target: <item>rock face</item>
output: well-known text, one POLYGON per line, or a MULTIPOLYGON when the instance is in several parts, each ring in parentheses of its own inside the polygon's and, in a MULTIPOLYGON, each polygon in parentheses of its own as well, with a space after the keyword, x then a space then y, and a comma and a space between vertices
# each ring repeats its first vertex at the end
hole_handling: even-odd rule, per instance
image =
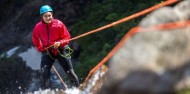
MULTIPOLYGON (((37 83, 36 80, 41 76, 32 76, 39 73, 39 71, 35 71, 31 69, 39 70, 40 64, 40 60, 39 62, 40 57, 39 53, 32 51, 36 49, 31 48, 32 44, 31 36, 33 29, 35 25, 40 19, 39 10, 41 6, 47 4, 51 6, 53 8, 54 12, 54 18, 58 18, 59 20, 63 21, 70 31, 69 27, 79 19, 83 11, 84 5, 88 3, 87 0, 0 0, 0 13, 1 11, 0 20, 0 61, 1 65, 0 72, 0 84, 1 82, 0 90, 0 94, 19 94, 22 90, 22 92, 27 91, 28 87, 30 92, 30 86, 28 86, 31 82, 32 86, 38 86, 39 83, 36 85, 32 83, 33 81, 37 83), (11 54, 11 58, 3 60, 5 56, 6 57, 5 53, 15 47, 17 47, 16 48, 13 54, 11 54), (23 57, 22 60, 19 56, 23 57), (17 64, 11 64, 13 63, 11 62, 15 63, 17 64), (27 79, 24 77, 28 77, 27 79), (34 66, 31 68, 29 67, 34 66)), ((36 89, 37 88, 38 90, 38 87, 33 87, 36 89)), ((34 90, 34 89, 31 89, 31 91, 34 90)))
MULTIPOLYGON (((180 28, 173 30, 166 30, 162 31, 158 30, 151 31, 138 33, 131 38, 125 42, 124 46, 113 56, 109 63, 108 79, 105 82, 101 90, 96 94, 173 94, 176 90, 189 89, 190 87, 190 58, 190 26, 185 28, 180 28)), ((190 20, 190 0, 183 0, 173 7, 164 7, 157 10, 151 13, 140 22, 139 26, 146 28, 152 26, 164 23, 179 21, 190 20)))
MULTIPOLYGON (((79 89, 83 92, 85 92, 85 94, 94 94, 101 88, 103 83, 105 80, 107 73, 108 69, 106 65, 103 65, 91 75, 90 78, 83 82, 82 86, 79 87, 79 89)), ((84 93, 79 93, 82 94, 84 93)))
POLYGON ((49 0, 32 0, 34 1, 27 0, 23 1, 7 0, 1 0, 0 3, 0 10, 2 14, 0 17, 0 26, 1 24, 0 31, 0 41, 1 39, 0 46, 0 54, 16 46, 21 46, 21 48, 19 49, 26 50, 32 45, 31 34, 35 25, 40 19, 39 10, 41 6, 47 4, 51 6, 53 8, 54 12, 54 17, 64 22, 68 28, 79 19, 83 12, 84 11, 82 11, 85 5, 85 4, 90 3, 86 0, 59 0, 57 1, 53 0, 47 1, 49 0))

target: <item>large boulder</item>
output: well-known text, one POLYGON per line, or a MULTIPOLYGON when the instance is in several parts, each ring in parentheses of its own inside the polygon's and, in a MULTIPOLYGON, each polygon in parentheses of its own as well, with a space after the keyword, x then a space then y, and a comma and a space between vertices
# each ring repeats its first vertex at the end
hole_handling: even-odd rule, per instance
MULTIPOLYGON (((108 76, 101 90, 96 94, 170 94, 174 93, 179 90, 186 89, 190 89, 190 36, 190 26, 185 28, 181 28, 161 30, 157 30, 138 33, 125 42, 123 46, 119 50, 112 58, 109 63, 109 67, 108 76)), ((190 18, 190 10, 189 12, 190 4, 190 0, 185 0, 180 2, 176 5, 172 7, 163 7, 151 13, 140 22, 139 25, 141 27, 146 28, 160 24, 165 23, 180 21, 189 20, 190 18)))

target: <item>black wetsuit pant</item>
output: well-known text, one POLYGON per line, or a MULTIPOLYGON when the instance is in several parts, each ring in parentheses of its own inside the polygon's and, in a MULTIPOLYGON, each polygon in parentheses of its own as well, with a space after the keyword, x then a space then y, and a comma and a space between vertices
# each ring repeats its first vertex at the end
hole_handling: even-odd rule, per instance
MULTIPOLYGON (((42 77, 41 81, 42 89, 45 89, 50 87, 50 71, 55 60, 56 59, 57 59, 59 63, 62 67, 67 75, 68 75, 71 80, 71 81, 75 87, 78 87, 79 85, 79 81, 77 76, 74 72, 71 60, 70 58, 66 58, 62 56, 59 54, 56 56, 54 56, 49 50, 49 53, 45 52, 42 53, 41 62, 41 69, 42 77)), ((59 51, 63 54, 66 54, 66 50, 64 49, 59 51)))

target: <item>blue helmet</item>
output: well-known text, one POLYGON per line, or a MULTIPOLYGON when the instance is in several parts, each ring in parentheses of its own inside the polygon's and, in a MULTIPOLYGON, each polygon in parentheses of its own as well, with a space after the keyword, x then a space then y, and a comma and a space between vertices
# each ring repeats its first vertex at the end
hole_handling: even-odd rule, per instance
POLYGON ((44 13, 48 12, 52 12, 53 11, 51 7, 49 5, 45 5, 41 7, 40 10, 40 15, 42 15, 44 13))

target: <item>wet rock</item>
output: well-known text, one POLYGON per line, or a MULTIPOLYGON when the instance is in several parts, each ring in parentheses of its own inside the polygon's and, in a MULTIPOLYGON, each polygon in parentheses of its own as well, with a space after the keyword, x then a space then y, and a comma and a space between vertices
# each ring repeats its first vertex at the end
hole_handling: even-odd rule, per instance
POLYGON ((85 94, 90 94, 90 93, 94 94, 102 87, 103 83, 106 79, 106 77, 108 69, 106 65, 104 65, 102 66, 91 75, 91 77, 84 82, 83 83, 81 87, 80 85, 80 90, 85 94))
MULTIPOLYGON (((2 15, 0 15, 0 38, 1 42, 0 43, 0 55, 2 55, 14 47, 20 46, 19 47, 17 51, 16 49, 16 53, 12 56, 11 57, 12 62, 16 62, 19 64, 26 64, 18 55, 23 52, 27 51, 28 49, 32 47, 32 43, 31 36, 33 29, 35 25, 40 19, 39 10, 42 5, 47 4, 51 5, 55 13, 54 12, 55 17, 61 20, 66 24, 68 28, 80 17, 81 13, 82 12, 78 10, 84 8, 85 7, 80 5, 84 5, 86 4, 85 0, 72 0, 74 1, 68 0, 59 0, 57 1, 53 0, 47 1, 49 0, 32 0, 34 1, 26 0, 22 1, 22 0, 18 1, 12 0, 0 0, 0 10, 2 15), (65 19, 65 15, 67 15, 69 19, 65 19), (80 1, 80 3, 76 3, 80 1)), ((6 81, 1 79, 2 81, 0 93, 3 93, 9 90, 15 93, 18 88, 16 87, 17 83, 13 83, 5 82, 6 81), (9 88, 9 84, 11 88, 14 86, 15 90, 9 88)), ((29 87, 26 87, 26 82, 27 84, 31 81, 32 77, 29 81, 29 79, 20 79, 23 84, 25 84, 21 86, 24 86, 24 91, 29 87)), ((19 77, 20 77, 21 74, 24 78, 23 73, 27 71, 20 72, 19 70, 20 75, 12 72, 11 73, 19 77)), ((1 71, 2 76, 3 75, 11 72, 10 71, 10 70, 1 71)), ((10 66, 14 68, 11 69, 17 69, 22 67, 14 66, 10 66)), ((31 54, 30 53, 28 54, 23 54, 26 56, 31 58, 31 54)), ((34 71, 30 69, 30 72, 34 71)), ((25 75, 30 75, 30 73, 29 73, 25 75)), ((7 80, 11 80, 8 77, 7 80)), ((38 63, 40 62, 36 61, 34 61, 38 63)), ((6 93, 9 94, 9 92, 6 93)), ((2 64, 2 59, 1 62, 2 64)), ((25 76, 28 77, 30 76, 25 76)))
MULTIPOLYGON (((109 66, 108 79, 104 84, 102 88, 97 94, 174 94, 178 90, 189 89, 190 87, 189 73, 190 69, 190 36, 189 38, 190 32, 190 26, 185 28, 181 28, 169 30, 157 30, 145 32, 138 33, 124 43, 124 45, 113 57, 110 61, 109 66)), ((178 21, 189 20, 190 14, 189 10, 190 4, 190 0, 186 0, 179 3, 173 7, 164 7, 157 10, 151 13, 140 22, 139 25, 144 28, 164 23, 173 22, 178 21)))
POLYGON ((88 2, 85 2, 88 0, 66 0, 50 1, 44 0, 38 1, 40 0, 28 1, 30 0, 23 1, 5 0, 1 0, 0 3, 0 10, 3 15, 4 16, 0 16, 0 26, 1 24, 0 31, 0 41, 1 39, 0 46, 1 44, 0 50, 1 48, 0 53, 3 53, 3 51, 6 51, 16 46, 18 46, 22 45, 24 49, 24 47, 30 48, 30 47, 32 44, 31 35, 34 27, 37 22, 40 21, 40 17, 39 12, 40 7, 45 4, 49 4, 53 8, 54 12, 54 17, 59 19, 65 23, 68 28, 77 21, 80 16, 82 15, 84 7, 88 2))

